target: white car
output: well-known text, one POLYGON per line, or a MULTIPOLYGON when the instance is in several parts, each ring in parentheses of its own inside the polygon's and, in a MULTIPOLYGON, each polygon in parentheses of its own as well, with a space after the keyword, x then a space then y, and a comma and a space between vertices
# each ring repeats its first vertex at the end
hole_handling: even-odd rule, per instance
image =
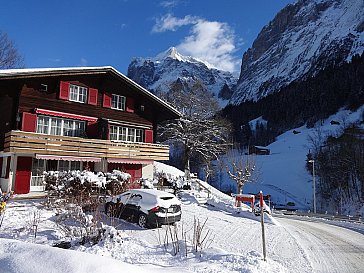
POLYGON ((105 211, 109 216, 120 217, 130 221, 136 221, 140 227, 157 227, 164 224, 172 224, 181 220, 181 202, 173 194, 162 191, 151 189, 133 189, 114 197, 110 197, 106 200, 105 211))

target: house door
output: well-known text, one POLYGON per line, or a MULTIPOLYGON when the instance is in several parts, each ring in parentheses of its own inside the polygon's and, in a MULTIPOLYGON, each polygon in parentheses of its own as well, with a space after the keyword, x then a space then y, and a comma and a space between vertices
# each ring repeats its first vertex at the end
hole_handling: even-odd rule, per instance
POLYGON ((15 181, 15 186, 14 191, 16 194, 20 194, 29 193, 30 189, 31 172, 32 164, 32 158, 30 157, 18 157, 17 160, 17 165, 15 181))

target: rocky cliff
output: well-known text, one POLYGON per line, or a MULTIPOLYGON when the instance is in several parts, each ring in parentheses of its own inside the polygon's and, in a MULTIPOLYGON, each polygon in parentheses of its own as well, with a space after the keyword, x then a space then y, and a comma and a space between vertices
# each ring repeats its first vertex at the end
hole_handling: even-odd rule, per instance
POLYGON ((250 100, 258 100, 263 97, 294 81, 314 75, 323 68, 351 60, 352 56, 363 53, 364 47, 364 0, 299 0, 294 4, 290 4, 280 11, 273 20, 262 29, 252 46, 243 56, 240 76, 230 101, 233 104, 238 104, 243 101, 250 100))

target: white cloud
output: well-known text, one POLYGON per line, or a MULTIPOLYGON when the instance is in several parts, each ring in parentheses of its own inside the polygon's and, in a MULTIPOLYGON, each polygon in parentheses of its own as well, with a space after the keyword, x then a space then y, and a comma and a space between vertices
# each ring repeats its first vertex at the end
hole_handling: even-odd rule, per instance
POLYGON ((166 15, 157 19, 155 24, 152 29, 152 32, 176 31, 179 27, 187 25, 195 24, 199 18, 188 15, 181 19, 177 18, 170 14, 166 15))
POLYGON ((88 65, 88 61, 84 58, 82 58, 81 57, 80 62, 78 66, 82 67, 86 67, 88 65))
POLYGON ((172 8, 178 5, 179 3, 179 1, 177 0, 168 0, 160 2, 160 6, 164 7, 165 8, 172 8))
POLYGON ((212 64, 216 68, 232 72, 236 70, 238 65, 238 60, 233 56, 236 50, 235 43, 235 36, 233 30, 226 23, 206 21, 201 19, 191 28, 191 35, 186 37, 176 48, 183 54, 187 54, 212 64))
POLYGON ((184 55, 188 55, 200 59, 209 63, 214 67, 223 70, 233 72, 237 71, 240 61, 233 55, 236 51, 236 36, 230 26, 226 23, 214 21, 208 21, 204 19, 188 15, 183 18, 177 18, 170 14, 168 14, 157 20, 153 28, 153 32, 176 31, 179 27, 187 25, 192 25, 189 36, 185 37, 181 43, 175 47, 184 55))

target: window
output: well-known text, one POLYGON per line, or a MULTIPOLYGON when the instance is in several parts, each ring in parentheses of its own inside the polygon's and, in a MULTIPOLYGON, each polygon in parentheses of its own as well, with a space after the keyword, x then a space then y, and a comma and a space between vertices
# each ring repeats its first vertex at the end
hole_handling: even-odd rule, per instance
POLYGON ((83 103, 86 103, 87 99, 87 88, 79 86, 73 85, 72 84, 70 85, 69 100, 71 101, 83 103))
POLYGON ((127 128, 125 127, 121 127, 119 130, 119 140, 126 141, 127 141, 127 128))
POLYGON ((83 121, 69 119, 65 119, 56 117, 43 116, 39 115, 37 121, 37 133, 47 134, 52 135, 66 136, 79 137, 84 133, 85 129, 85 122, 83 121))
POLYGON ((44 171, 46 171, 46 167, 45 160, 43 159, 39 159, 33 158, 32 167, 32 176, 42 176, 44 171))
POLYGON ((51 124, 50 135, 61 135, 62 129, 62 120, 57 118, 52 118, 50 124, 51 124))
POLYGON ((136 141, 135 140, 135 129, 131 128, 128 128, 128 134, 127 141, 132 142, 136 141))
POLYGON ((70 161, 59 160, 58 165, 58 170, 61 171, 68 171, 69 169, 69 165, 70 161))
POLYGON ((110 126, 110 140, 118 140, 118 127, 116 126, 110 126))
POLYGON ((144 130, 142 129, 131 128, 127 127, 117 126, 111 125, 110 128, 110 140, 122 141, 135 142, 143 142, 144 140, 144 130))
POLYGON ((42 116, 38 116, 37 123, 37 133, 48 134, 49 121, 49 117, 42 116))
POLYGON ((58 163, 58 170, 61 171, 78 170, 82 169, 81 168, 81 163, 78 161, 69 161, 59 160, 58 163))
POLYGON ((143 142, 143 130, 139 129, 136 129, 136 137, 135 141, 138 142, 143 142))
POLYGON ((126 99, 126 97, 114 94, 112 94, 112 99, 111 108, 114 109, 125 111, 126 99))

